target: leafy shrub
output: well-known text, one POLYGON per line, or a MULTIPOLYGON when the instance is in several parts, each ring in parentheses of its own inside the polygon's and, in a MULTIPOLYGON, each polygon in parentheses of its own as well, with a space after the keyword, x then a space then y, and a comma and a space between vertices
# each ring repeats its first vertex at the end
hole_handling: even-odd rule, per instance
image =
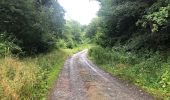
POLYGON ((57 46, 59 48, 66 48, 67 46, 66 42, 64 41, 66 40, 61 39, 59 41, 58 39, 57 46))
POLYGON ((155 53, 150 52, 148 51, 137 54, 133 52, 126 52, 124 47, 117 46, 119 47, 114 47, 111 49, 107 48, 103 48, 98 46, 96 47, 94 47, 89 50, 89 55, 92 59, 94 61, 103 69, 114 75, 116 75, 122 78, 132 82, 141 86, 149 92, 153 94, 158 95, 159 98, 163 98, 165 99, 169 97, 170 97, 169 93, 170 91, 170 69, 170 64, 168 58, 166 61, 165 58, 161 56, 161 54, 157 52, 155 53))
POLYGON ((47 95, 50 89, 54 84, 61 70, 64 63, 64 62, 69 55, 74 53, 88 46, 89 45, 84 45, 81 47, 80 45, 78 48, 72 49, 65 49, 53 51, 45 54, 41 54, 35 57, 29 57, 21 59, 17 58, 9 57, 9 55, 4 58, 0 58, 0 99, 5 100, 42 100, 47 99, 47 95))
POLYGON ((37 100, 46 98, 48 92, 50 87, 52 86, 54 81, 56 80, 56 76, 60 74, 59 73, 64 62, 64 61, 68 55, 66 52, 62 51, 55 51, 57 52, 52 52, 45 55, 40 55, 34 58, 25 58, 21 60, 17 58, 8 57, 0 59, 0 99, 7 99, 26 100, 35 99, 37 100))
POLYGON ((90 48, 89 55, 94 57, 94 58, 99 60, 95 60, 98 62, 96 63, 108 63, 106 62, 110 60, 107 60, 111 58, 110 57, 109 58, 106 52, 104 52, 104 49, 100 47, 93 47, 91 50, 90 48), (103 59, 104 58, 106 59, 103 59))
POLYGON ((145 15, 144 14, 143 19, 138 21, 137 24, 141 23, 142 21, 142 26, 145 27, 150 24, 152 23, 152 27, 151 25, 152 29, 151 27, 152 32, 155 32, 161 29, 157 29, 160 27, 162 27, 162 26, 167 24, 168 23, 169 15, 170 8, 170 4, 169 4, 165 7, 161 7, 160 6, 159 11, 155 12, 150 13, 152 14, 145 15))
MULTIPOLYGON (((51 45, 52 42, 56 42, 55 40, 62 35, 59 33, 62 33, 65 21, 64 18, 64 11, 57 1, 51 0, 15 0, 15 2, 11 2, 11 0, 1 0, 0 5, 0 15, 0 32, 2 33, 4 32, 9 33, 17 39, 19 41, 15 41, 15 44, 21 48, 24 53, 28 55, 35 54, 48 51, 54 45, 51 45)), ((9 42, 13 43, 10 41, 9 41, 9 42)), ((5 46, 7 45, 8 46, 6 43, 5 46)))
POLYGON ((166 92, 170 91, 170 64, 168 63, 164 63, 162 66, 163 70, 162 68, 162 73, 161 78, 159 82, 159 83, 166 92))
POLYGON ((1 33, 0 36, 0 56, 3 56, 13 53, 17 54, 15 53, 20 53, 22 51, 21 48, 14 43, 15 42, 17 41, 16 38, 11 35, 9 35, 6 33, 1 33))
POLYGON ((73 41, 71 40, 67 42, 67 46, 65 47, 72 49, 73 49, 74 45, 73 41))

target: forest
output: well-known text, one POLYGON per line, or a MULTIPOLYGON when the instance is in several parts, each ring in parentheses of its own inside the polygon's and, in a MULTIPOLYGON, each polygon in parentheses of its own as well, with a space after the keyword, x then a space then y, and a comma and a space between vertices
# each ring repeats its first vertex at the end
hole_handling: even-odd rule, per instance
POLYGON ((98 16, 92 20, 89 25, 82 25, 78 22, 74 20, 65 20, 65 11, 61 5, 59 4, 57 0, 0 0, 0 99, 5 100, 46 100, 49 91, 62 69, 65 60, 71 55, 79 51, 90 47, 88 54, 88 58, 98 65, 102 69, 111 74, 136 85, 140 87, 157 98, 168 100, 170 99, 170 23, 170 0, 97 0, 100 4, 101 7, 97 14, 98 16))
POLYGON ((81 48, 80 44, 83 44, 85 40, 83 36, 85 35, 83 28, 79 23, 73 20, 67 21, 64 19, 65 11, 56 0, 1 0, 0 3, 0 99, 3 100, 31 100, 29 99, 37 100, 46 98, 49 90, 52 86, 62 68, 64 62, 68 56, 76 52, 81 48))
POLYGON ((170 54, 169 50, 170 42, 170 0, 97 0, 101 3, 101 7, 98 13, 98 17, 94 19, 87 27, 86 35, 93 40, 98 46, 92 47, 89 51, 89 56, 96 64, 100 65, 102 69, 110 73, 114 76, 117 76, 124 80, 127 80, 141 87, 145 90, 159 98, 169 100, 170 98, 170 54))

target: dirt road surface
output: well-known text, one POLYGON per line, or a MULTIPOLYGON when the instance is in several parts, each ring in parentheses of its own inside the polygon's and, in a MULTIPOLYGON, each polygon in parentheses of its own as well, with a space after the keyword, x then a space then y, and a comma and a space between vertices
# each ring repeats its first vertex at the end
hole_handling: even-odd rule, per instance
POLYGON ((90 61, 88 60, 86 56, 87 54, 87 50, 85 50, 73 55, 72 57, 68 58, 60 75, 53 89, 50 91, 48 99, 51 100, 154 100, 154 98, 141 90, 135 86, 127 84, 128 83, 123 82, 116 78, 103 71, 96 66, 90 61))

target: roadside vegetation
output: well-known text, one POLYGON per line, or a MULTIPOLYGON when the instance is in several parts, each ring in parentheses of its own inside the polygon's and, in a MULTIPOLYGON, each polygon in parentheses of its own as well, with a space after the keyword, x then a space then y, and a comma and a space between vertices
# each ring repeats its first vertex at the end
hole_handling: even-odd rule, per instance
POLYGON ((98 17, 93 19, 89 25, 87 26, 73 20, 64 20, 65 11, 60 5, 57 0, 1 0, 0 3, 0 99, 11 100, 28 100, 33 99, 37 100, 42 99, 46 99, 48 92, 61 71, 64 62, 68 56, 78 51, 88 47, 87 43, 95 43, 96 46, 93 46, 89 51, 90 58, 103 69, 114 75, 131 82, 140 86, 145 90, 159 98, 166 99, 170 99, 170 37, 170 0, 96 0, 100 3, 101 7, 98 13, 98 17))
POLYGON ((80 50, 87 47, 86 42, 87 44, 89 40, 84 37, 85 34, 83 28, 84 27, 77 22, 72 20, 66 21, 64 18, 65 12, 63 8, 59 5, 58 1, 54 0, 17 0, 13 1, 9 0, 1 0, 0 3, 0 100, 31 100, 29 99, 37 100, 43 100, 47 99, 48 92, 53 85, 62 69, 64 62, 67 58, 67 57, 80 50))
POLYGON ((96 47, 91 48, 89 51, 89 57, 97 64, 103 69, 115 76, 117 76, 123 79, 133 83, 141 87, 148 92, 152 94, 158 98, 169 100, 170 98, 170 54, 169 50, 170 42, 170 10, 170 0, 99 0, 101 7, 98 13, 98 17, 94 19, 87 27, 86 32, 87 37, 92 38, 92 41, 96 43, 96 47))
POLYGON ((0 82, 1 80, 0 87, 0 98, 9 100, 10 99, 16 100, 21 99, 27 100, 34 99, 46 99, 49 91, 52 87, 57 79, 57 78, 61 71, 65 61, 68 57, 77 52, 84 49, 85 48, 89 48, 89 45, 85 45, 72 49, 61 49, 50 52, 45 54, 41 54, 37 56, 33 57, 28 57, 20 59, 21 58, 16 57, 6 56, 5 58, 1 58, 0 61, 0 82))
POLYGON ((107 72, 108 72, 114 76, 118 76, 118 77, 131 83, 133 83, 141 87, 146 91, 149 93, 153 94, 156 97, 160 99, 164 99, 166 100, 170 99, 170 57, 166 60, 158 52, 156 53, 147 52, 139 54, 128 52, 124 51, 126 50, 122 47, 104 48, 97 46, 99 47, 94 47, 89 50, 89 55, 91 60, 95 62, 99 67, 107 72))
POLYGON ((23 99, 28 99, 26 100, 33 99, 40 99, 44 98, 49 88, 50 81, 54 81, 51 79, 50 73, 54 70, 56 70, 56 77, 58 74, 59 70, 61 70, 61 67, 67 55, 67 53, 63 51, 54 51, 56 52, 49 53, 45 55, 40 55, 36 57, 32 57, 21 59, 20 59, 17 57, 9 57, 1 58, 1 62, 0 67, 1 71, 0 72, 0 77, 1 85, 0 83, 1 88, 1 92, 0 98, 3 99, 16 99, 14 100, 23 99))

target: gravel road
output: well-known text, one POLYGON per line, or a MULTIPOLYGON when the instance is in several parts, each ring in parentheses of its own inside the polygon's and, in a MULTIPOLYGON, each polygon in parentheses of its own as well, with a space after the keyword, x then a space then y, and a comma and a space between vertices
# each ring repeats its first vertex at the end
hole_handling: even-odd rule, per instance
POLYGON ((53 89, 50 91, 48 99, 51 100, 155 100, 153 97, 139 89, 138 87, 128 84, 114 77, 103 71, 96 66, 89 60, 88 60, 86 56, 87 54, 87 50, 85 50, 80 52, 73 55, 72 57, 68 58, 60 75, 53 89))

